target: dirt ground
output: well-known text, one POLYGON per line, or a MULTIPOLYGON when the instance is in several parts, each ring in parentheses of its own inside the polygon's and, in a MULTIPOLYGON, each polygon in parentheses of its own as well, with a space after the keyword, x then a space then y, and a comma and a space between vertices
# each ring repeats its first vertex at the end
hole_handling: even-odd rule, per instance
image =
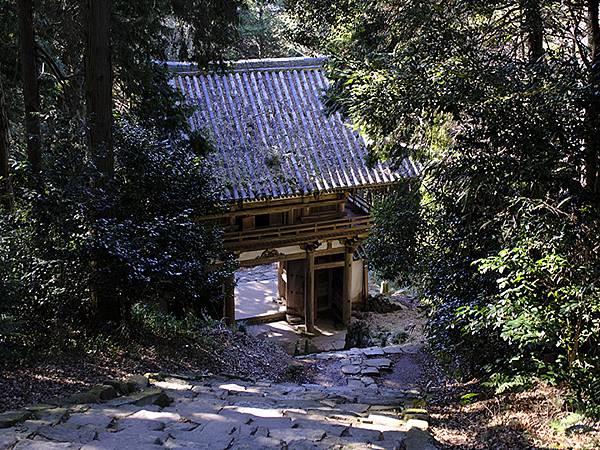
MULTIPOLYGON (((381 314, 369 312, 358 316, 367 322, 375 342, 383 338, 388 345, 397 343, 406 344, 416 350, 393 356, 395 370, 375 380, 379 384, 402 389, 418 388, 425 395, 426 407, 431 415, 430 427, 435 438, 446 449, 491 449, 498 450, 543 449, 579 449, 600 450, 600 423, 581 416, 567 407, 567 391, 541 382, 530 389, 521 392, 496 395, 480 385, 479 380, 459 381, 448 376, 436 358, 427 351, 425 331, 426 316, 417 304, 406 297, 392 296, 392 301, 402 304, 398 311, 381 314), (389 342, 399 335, 403 342, 389 342), (464 401, 464 395, 472 396, 472 400, 464 401)), ((327 377, 329 372, 335 374, 338 368, 332 367, 320 371, 320 377, 327 377)))

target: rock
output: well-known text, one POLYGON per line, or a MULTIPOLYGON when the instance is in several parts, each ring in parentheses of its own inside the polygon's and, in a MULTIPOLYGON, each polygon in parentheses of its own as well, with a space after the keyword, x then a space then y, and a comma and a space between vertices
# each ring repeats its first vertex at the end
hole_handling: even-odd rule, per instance
POLYGON ((355 375, 360 373, 361 371, 361 367, 357 365, 346 365, 341 368, 342 373, 348 375, 355 375))
POLYGON ((429 426, 428 422, 424 420, 414 419, 409 419, 406 423, 406 425, 409 429, 414 428, 422 430, 427 430, 429 426))
POLYGON ((79 448, 79 446, 75 446, 69 443, 63 442, 63 443, 35 440, 26 439, 18 442, 13 448, 13 450, 49 450, 70 449, 74 449, 79 448))
POLYGON ((255 435, 251 436, 247 436, 234 440, 234 441, 229 448, 232 450, 245 450, 268 449, 277 449, 282 448, 282 443, 277 439, 264 436, 258 436, 255 435))
MULTIPOLYGON (((425 430, 428 417, 425 410, 417 408, 405 409, 407 399, 401 390, 377 386, 373 379, 356 373, 344 377, 350 385, 323 386, 319 384, 249 382, 212 377, 200 382, 168 378, 156 384, 171 388, 168 392, 155 385, 140 391, 92 406, 78 405, 70 408, 70 417, 65 421, 28 420, 17 428, 6 429, 0 440, 6 446, 22 445, 26 450, 65 448, 88 450, 195 449, 270 449, 365 448, 421 450, 433 450, 436 444, 425 430), (26 441, 31 436, 36 436, 35 441, 26 441), (404 443, 410 433, 407 447, 404 443)), ((40 414, 55 418, 65 416, 49 413, 57 408, 46 406, 33 409, 40 414)), ((347 366, 354 367, 378 370, 376 366, 364 366, 345 362, 347 366)), ((348 356, 334 359, 339 364, 349 360, 348 356)), ((117 393, 119 388, 110 385, 117 393)))
POLYGON ((361 371, 361 375, 368 375, 373 376, 380 375, 379 369, 376 367, 363 367, 361 371))
POLYGON ((96 439, 82 446, 81 450, 142 450, 165 449, 162 445, 168 438, 168 434, 162 432, 148 431, 140 433, 135 429, 130 432, 129 430, 118 432, 105 432, 99 433, 96 439))
POLYGON ((176 443, 184 442, 195 443, 195 445, 189 445, 189 448, 227 449, 235 438, 232 434, 236 429, 236 424, 229 422, 208 421, 206 425, 202 425, 192 431, 186 432, 174 432, 169 435, 174 438, 176 443))
POLYGON ((349 379, 347 383, 348 387, 352 389, 363 389, 365 386, 363 382, 362 384, 362 381, 354 379, 349 379))
POLYGON ((438 448, 435 444, 435 442, 429 433, 417 428, 412 428, 406 433, 406 437, 404 441, 404 448, 407 450, 438 450, 438 448))
POLYGON ((12 430, 8 431, 10 432, 0 432, 0 447, 1 449, 5 449, 12 448, 13 445, 17 443, 18 439, 16 434, 11 432, 12 430))
POLYGON ((133 375, 128 378, 127 378, 125 382, 126 382, 132 392, 136 390, 144 389, 145 388, 149 386, 149 382, 148 378, 142 375, 133 375))
POLYGON ((139 406, 156 405, 160 407, 165 407, 170 405, 173 400, 160 389, 156 388, 150 388, 145 390, 138 393, 133 394, 129 397, 134 401, 130 402, 139 406))
POLYGON ((394 429, 400 429, 404 424, 404 422, 396 418, 384 415, 376 414, 369 414, 365 421, 373 423, 375 425, 380 425, 394 429))
POLYGON ((148 379, 150 382, 153 381, 165 381, 167 374, 166 374, 162 372, 158 372, 156 373, 148 373, 144 374, 144 377, 148 379))
POLYGON ((376 443, 382 440, 383 435, 380 431, 363 428, 360 428, 352 426, 347 431, 348 436, 353 438, 355 438, 351 440, 354 442, 359 442, 364 446, 361 448, 370 448, 366 445, 376 443))
POLYGON ((390 359, 386 358, 376 358, 374 359, 369 359, 365 361, 365 364, 370 367, 375 367, 381 370, 382 369, 390 369, 391 367, 392 362, 390 359))
POLYGON ((378 347, 369 347, 371 348, 367 348, 363 349, 363 353, 368 357, 383 357, 385 354, 384 350, 378 347))
POLYGON ((404 353, 403 347, 399 345, 393 345, 395 346, 391 346, 385 347, 383 349, 384 353, 388 355, 395 354, 400 354, 404 353))
POLYGON ((369 405, 357 403, 350 403, 348 404, 344 404, 338 405, 339 410, 345 412, 347 412, 358 415, 365 413, 369 408, 369 405))
POLYGON ((347 329, 345 340, 345 349, 358 348, 356 347, 363 348, 372 346, 372 340, 370 334, 369 326, 367 322, 363 320, 356 320, 351 322, 347 329))
POLYGON ((55 408, 55 405, 45 404, 38 404, 36 405, 26 406, 22 408, 33 413, 36 416, 38 412, 47 410, 55 408))
POLYGON ((49 426, 40 428, 37 432, 38 435, 50 440, 58 442, 63 442, 85 444, 92 441, 95 437, 96 433, 92 428, 84 427, 78 427, 77 425, 69 424, 60 424, 55 426, 49 426))
MULTIPOLYGON (((153 431, 159 431, 164 429, 166 423, 177 423, 182 418, 179 414, 171 412, 160 412, 145 410, 141 410, 118 421, 116 428, 120 430, 135 428, 142 430, 147 429, 153 431)), ((191 429, 195 428, 197 424, 192 424, 191 429)), ((189 429, 191 424, 186 424, 189 429)), ((177 430, 182 432, 182 429, 177 430)))
POLYGON ((116 389, 112 386, 108 385, 97 385, 88 391, 88 392, 95 396, 101 401, 106 401, 114 399, 118 396, 116 389))
POLYGON ((277 439, 288 443, 289 448, 298 448, 290 444, 292 441, 303 440, 318 441, 325 437, 325 433, 322 429, 306 428, 269 428, 269 437, 277 439))
POLYGON ((69 396, 65 399, 67 404, 84 404, 97 403, 99 399, 94 393, 87 391, 89 392, 76 393, 69 396))
POLYGON ((33 414, 29 411, 24 409, 22 410, 8 411, 0 414, 0 428, 8 428, 13 426, 28 419, 33 414))
POLYGON ((170 377, 165 379, 164 381, 157 381, 152 384, 162 389, 167 390, 180 391, 184 391, 191 390, 193 386, 185 380, 170 377))
POLYGON ((111 386, 116 390, 119 395, 127 395, 132 392, 134 391, 133 386, 128 383, 127 381, 119 380, 108 380, 103 383, 106 385, 111 386))
POLYGON ((61 407, 55 407, 47 409, 41 409, 34 412, 34 416, 39 419, 55 423, 62 421, 68 413, 68 409, 61 407))
POLYGON ((90 411, 78 414, 74 414, 68 419, 66 423, 75 426, 89 426, 94 428, 103 429, 107 428, 113 422, 113 417, 106 414, 101 411, 90 411))
POLYGON ((429 415, 427 411, 427 410, 419 408, 408 408, 403 411, 403 416, 405 420, 414 419, 420 420, 429 421, 429 415))

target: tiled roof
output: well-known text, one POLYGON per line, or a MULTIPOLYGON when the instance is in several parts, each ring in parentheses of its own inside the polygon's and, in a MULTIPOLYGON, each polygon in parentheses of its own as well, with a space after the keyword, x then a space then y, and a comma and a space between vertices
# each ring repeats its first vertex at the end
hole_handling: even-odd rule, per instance
POLYGON ((413 176, 416 172, 415 166, 407 160, 395 171, 383 162, 367 167, 367 149, 362 138, 345 123, 339 114, 326 115, 321 100, 328 83, 322 68, 324 58, 286 58, 241 61, 230 64, 227 69, 208 73, 199 71, 193 65, 182 63, 167 63, 174 73, 172 82, 195 108, 195 112, 190 119, 192 128, 199 130, 208 138, 217 150, 211 157, 220 180, 224 180, 228 198, 234 200, 254 200, 287 197, 318 192, 327 192, 392 183, 400 178, 413 176))

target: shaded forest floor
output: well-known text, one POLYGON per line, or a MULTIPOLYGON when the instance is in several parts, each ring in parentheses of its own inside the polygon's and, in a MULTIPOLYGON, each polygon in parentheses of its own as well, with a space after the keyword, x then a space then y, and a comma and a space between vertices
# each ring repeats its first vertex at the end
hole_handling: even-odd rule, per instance
POLYGON ((444 379, 430 385, 429 396, 427 407, 431 415, 431 430, 435 438, 446 449, 495 449, 499 450, 542 449, 600 449, 600 423, 587 419, 565 407, 564 400, 567 393, 563 390, 541 383, 523 392, 498 395, 490 395, 475 382, 459 383, 444 379), (465 405, 461 403, 461 397, 471 393, 478 393, 477 400, 465 405))
POLYGON ((204 330, 202 345, 191 348, 186 342, 130 342, 126 345, 118 342, 109 344, 106 349, 87 352, 38 352, 20 361, 0 361, 0 411, 47 401, 58 396, 62 397, 85 390, 108 379, 122 379, 135 374, 143 374, 148 372, 234 374, 243 377, 277 380, 287 377, 291 358, 282 350, 273 344, 242 333, 233 331, 220 325, 204 330))
POLYGON ((600 449, 600 422, 589 419, 568 407, 567 400, 569 393, 566 389, 551 386, 541 381, 524 391, 496 394, 489 388, 482 386, 479 380, 459 381, 449 377, 437 359, 424 351, 415 357, 414 363, 422 372, 420 378, 420 390, 425 393, 426 407, 431 416, 430 425, 432 434, 444 449, 464 449, 475 450, 486 449, 503 450, 556 449, 600 449))

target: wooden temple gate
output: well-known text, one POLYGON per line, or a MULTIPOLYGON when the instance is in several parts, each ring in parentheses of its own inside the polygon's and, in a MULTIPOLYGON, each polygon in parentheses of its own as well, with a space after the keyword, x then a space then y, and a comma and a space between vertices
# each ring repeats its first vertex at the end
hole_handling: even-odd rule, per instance
MULTIPOLYGON (((278 263, 278 294, 285 302, 287 319, 293 323, 304 321, 307 331, 313 332, 316 319, 325 313, 345 325, 349 324, 353 305, 362 304, 366 299, 368 278, 366 266, 363 260, 355 257, 356 250, 367 235, 372 225, 372 219, 369 213, 350 201, 348 195, 342 193, 308 197, 287 205, 286 215, 286 225, 270 226, 267 220, 261 222, 265 226, 257 228, 257 219, 247 214, 280 214, 281 205, 259 207, 255 205, 237 210, 230 218, 231 227, 239 229, 225 233, 225 246, 236 253, 241 267, 249 267, 274 262, 278 263)), ((224 311, 225 318, 230 323, 235 322, 235 299, 233 285, 234 279, 227 282, 224 311)))
MULTIPOLYGON (((214 150, 206 156, 223 190, 221 200, 229 208, 226 212, 208 219, 217 221, 226 227, 225 246, 237 255, 240 265, 248 267, 268 263, 278 262, 279 295, 286 301, 288 321, 303 320, 308 331, 314 331, 315 320, 327 309, 344 324, 349 324, 352 308, 366 299, 367 272, 365 264, 355 251, 373 226, 368 204, 375 192, 392 188, 401 180, 415 176, 419 170, 409 158, 392 165, 385 162, 368 163, 369 153, 364 139, 337 113, 327 114, 321 101, 329 83, 323 65, 326 59, 302 57, 237 61, 207 71, 188 63, 167 63, 172 72, 171 85, 180 92, 194 112, 189 119, 191 129, 200 132, 214 150)), ((234 279, 229 279, 224 288, 225 295, 224 316, 231 324, 235 319, 234 279)))

